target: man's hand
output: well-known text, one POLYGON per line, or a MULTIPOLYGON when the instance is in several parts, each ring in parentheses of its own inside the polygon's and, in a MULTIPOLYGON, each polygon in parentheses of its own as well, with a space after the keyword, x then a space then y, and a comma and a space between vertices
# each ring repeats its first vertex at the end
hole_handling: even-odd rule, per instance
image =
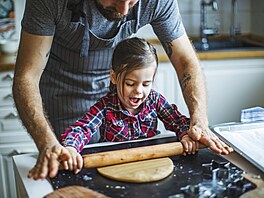
POLYGON ((207 146, 213 151, 220 154, 224 154, 225 155, 231 153, 229 152, 233 152, 233 148, 230 147, 221 140, 210 130, 208 126, 206 127, 202 127, 197 124, 195 126, 195 124, 193 125, 191 124, 188 134, 192 139, 198 141, 203 144, 207 146))
POLYGON ((43 179, 47 177, 47 176, 51 177, 51 178, 56 176, 58 171, 60 162, 63 161, 67 161, 71 156, 67 149, 57 142, 58 143, 51 143, 47 145, 46 146, 46 147, 39 151, 39 154, 38 159, 35 166, 30 170, 28 174, 28 178, 32 178, 36 180, 39 179, 43 179))

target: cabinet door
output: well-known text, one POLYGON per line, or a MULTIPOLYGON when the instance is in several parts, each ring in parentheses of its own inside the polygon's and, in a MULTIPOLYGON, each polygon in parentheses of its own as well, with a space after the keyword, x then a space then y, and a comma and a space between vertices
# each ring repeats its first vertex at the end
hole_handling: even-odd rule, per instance
POLYGON ((206 78, 206 82, 208 93, 208 106, 209 124, 212 125, 229 122, 240 122, 240 114, 242 109, 258 106, 264 107, 264 59, 232 59, 230 60, 212 60, 202 61, 206 78))
POLYGON ((0 87, 9 87, 11 89, 12 84, 14 75, 13 72, 14 71, 6 71, 4 72, 0 72, 0 87))
POLYGON ((7 144, 6 145, 0 144, 0 193, 0 197, 3 198, 13 198, 17 197, 16 188, 16 184, 15 179, 13 166, 12 157, 14 155, 25 153, 28 153, 37 152, 37 148, 35 147, 34 143, 25 143, 23 144, 14 144, 11 146, 7 144))
POLYGON ((153 88, 160 93, 171 103, 175 103, 176 98, 175 82, 176 84, 176 73, 174 69, 170 63, 159 63, 159 64, 156 76, 154 80, 153 88), (174 89, 175 91, 173 91, 174 89))
MULTIPOLYGON (((158 70, 154 81, 153 88, 164 96, 170 104, 171 103, 176 104, 178 108, 181 113, 188 116, 188 111, 182 95, 181 88, 180 88, 176 72, 170 62, 161 62, 163 63, 159 63, 158 70)), ((161 132, 166 131, 164 127, 162 122, 159 122, 158 128, 161 132)))
POLYGON ((189 113, 185 102, 182 93, 181 89, 176 72, 174 68, 171 64, 170 62, 163 62, 159 64, 159 66, 156 78, 154 84, 154 89, 161 93, 167 100, 169 103, 173 103, 177 105, 178 108, 181 113, 189 117, 189 113))
POLYGON ((2 158, 4 158, 0 153, 0 197, 6 198, 7 196, 7 195, 6 188, 7 190, 6 183, 5 168, 4 163, 4 159, 2 158))

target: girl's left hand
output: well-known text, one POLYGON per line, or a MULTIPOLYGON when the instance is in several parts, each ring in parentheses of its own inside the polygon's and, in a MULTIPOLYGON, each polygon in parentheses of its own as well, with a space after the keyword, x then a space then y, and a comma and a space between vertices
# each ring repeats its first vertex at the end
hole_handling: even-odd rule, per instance
POLYGON ((198 141, 194 141, 188 134, 184 136, 183 135, 181 142, 183 146, 183 154, 185 157, 187 153, 190 154, 195 154, 199 149, 199 143, 198 141))
POLYGON ((63 167, 65 170, 69 170, 74 172, 76 174, 80 172, 82 168, 83 164, 83 160, 81 154, 80 156, 80 152, 79 154, 74 147, 65 147, 69 152, 71 156, 67 161, 62 161, 63 167))

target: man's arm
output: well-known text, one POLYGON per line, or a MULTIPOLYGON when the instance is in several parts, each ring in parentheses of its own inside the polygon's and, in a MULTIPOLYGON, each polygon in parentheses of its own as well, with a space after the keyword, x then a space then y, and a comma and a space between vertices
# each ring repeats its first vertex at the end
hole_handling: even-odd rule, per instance
POLYGON ((233 150, 223 142, 210 130, 208 126, 207 103, 207 95, 205 86, 204 75, 201 68, 199 61, 193 48, 186 34, 184 35, 177 39, 176 39, 169 43, 163 43, 163 46, 171 61, 177 73, 180 84, 184 98, 189 110, 191 121, 190 125, 190 129, 188 133, 194 140, 198 140, 202 143, 210 147, 214 151, 218 153, 227 154, 233 150))
POLYGON ((13 89, 13 93, 16 106, 21 119, 23 123, 34 140, 40 153, 37 164, 30 172, 29 177, 32 177, 36 179, 41 178, 45 178, 48 174, 52 177, 57 173, 58 165, 58 158, 61 153, 63 148, 57 140, 47 119, 43 108, 42 101, 39 89, 39 84, 40 78, 49 57, 49 54, 53 38, 52 36, 38 36, 23 32, 22 32, 15 70, 13 89))

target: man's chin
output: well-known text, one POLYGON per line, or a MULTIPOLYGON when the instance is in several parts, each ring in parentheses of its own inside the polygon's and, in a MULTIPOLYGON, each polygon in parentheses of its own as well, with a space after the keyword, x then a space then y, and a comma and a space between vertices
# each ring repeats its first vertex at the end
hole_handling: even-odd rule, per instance
POLYGON ((126 16, 127 15, 123 15, 111 9, 104 8, 100 3, 96 1, 96 4, 98 9, 103 16, 110 21, 122 21, 126 16))

